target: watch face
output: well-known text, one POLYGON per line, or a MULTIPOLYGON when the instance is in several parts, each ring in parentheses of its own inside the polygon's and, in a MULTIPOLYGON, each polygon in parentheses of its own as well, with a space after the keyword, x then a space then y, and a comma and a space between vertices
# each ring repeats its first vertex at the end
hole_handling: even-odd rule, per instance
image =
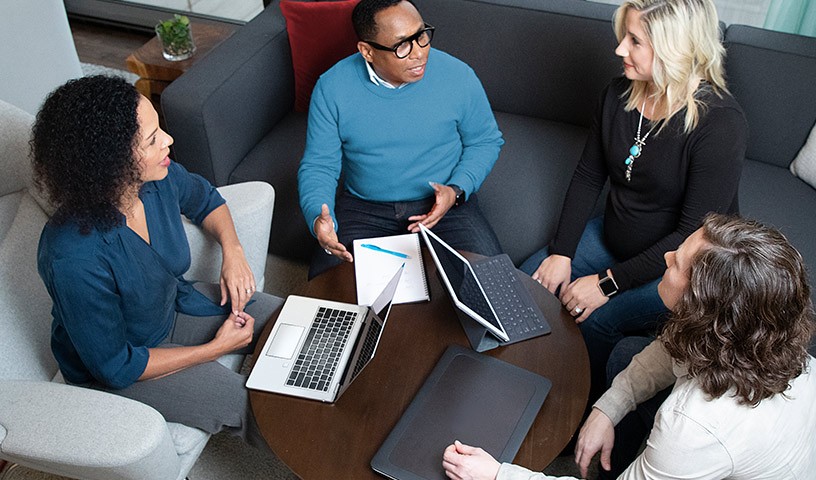
POLYGON ((599 281, 599 286, 603 294, 608 297, 616 293, 617 293, 617 287, 613 279, 606 277, 599 281))

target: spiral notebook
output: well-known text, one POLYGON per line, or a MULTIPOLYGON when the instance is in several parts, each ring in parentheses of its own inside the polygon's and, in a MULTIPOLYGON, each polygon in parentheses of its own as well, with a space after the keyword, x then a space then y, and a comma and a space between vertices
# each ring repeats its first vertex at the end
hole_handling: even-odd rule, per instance
POLYGON ((354 240, 353 249, 358 305, 369 305, 383 289, 397 268, 404 263, 405 267, 393 301, 393 304, 412 303, 430 300, 426 276, 421 254, 419 236, 416 233, 354 240))

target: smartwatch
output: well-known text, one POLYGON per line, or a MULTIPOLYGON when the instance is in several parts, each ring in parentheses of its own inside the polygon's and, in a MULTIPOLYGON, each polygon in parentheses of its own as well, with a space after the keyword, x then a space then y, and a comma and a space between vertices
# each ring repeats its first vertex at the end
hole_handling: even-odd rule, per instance
POLYGON ((454 190, 456 196, 455 199, 454 207, 457 207, 465 203, 465 193, 463 189, 457 185, 453 184, 447 185, 454 190))
POLYGON ((598 283, 599 288, 605 297, 610 297, 614 295, 614 294, 618 293, 618 286, 615 281, 614 278, 610 277, 606 270, 603 273, 599 274, 600 279, 598 283))

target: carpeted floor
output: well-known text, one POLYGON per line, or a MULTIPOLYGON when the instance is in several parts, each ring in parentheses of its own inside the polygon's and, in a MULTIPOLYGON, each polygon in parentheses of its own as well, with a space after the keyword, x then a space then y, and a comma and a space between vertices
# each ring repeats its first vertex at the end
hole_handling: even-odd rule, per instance
POLYGON ((116 69, 94 64, 86 63, 80 63, 84 76, 98 75, 102 74, 112 76, 119 76, 124 78, 134 85, 139 78, 139 76, 128 71, 116 69))

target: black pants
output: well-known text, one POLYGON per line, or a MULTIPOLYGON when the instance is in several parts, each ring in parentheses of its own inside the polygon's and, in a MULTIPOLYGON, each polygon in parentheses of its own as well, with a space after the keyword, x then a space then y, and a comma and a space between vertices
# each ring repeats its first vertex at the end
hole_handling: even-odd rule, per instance
MULTIPOLYGON (((672 386, 658 393, 650 399, 638 405, 636 410, 626 415, 615 427, 615 440, 611 455, 611 470, 607 472, 600 468, 598 478, 604 480, 617 479, 637 457, 643 442, 649 435, 659 408, 671 392, 672 386)), ((607 364, 607 375, 610 386, 615 376, 627 367, 634 356, 645 348, 654 338, 634 336, 622 339, 614 348, 607 364)))

